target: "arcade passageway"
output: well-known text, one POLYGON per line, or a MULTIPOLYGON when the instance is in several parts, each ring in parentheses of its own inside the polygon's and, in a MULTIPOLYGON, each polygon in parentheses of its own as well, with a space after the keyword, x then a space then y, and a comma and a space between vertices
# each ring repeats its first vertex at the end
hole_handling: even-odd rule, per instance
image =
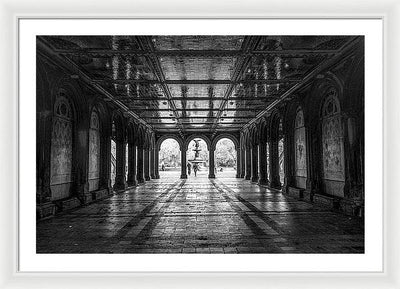
POLYGON ((363 253, 364 247, 364 37, 332 35, 284 36, 252 35, 204 36, 125 36, 121 35, 97 36, 42 35, 37 37, 36 110, 36 192, 37 252, 68 253, 90 252, 105 253, 172 252, 187 253, 363 253))

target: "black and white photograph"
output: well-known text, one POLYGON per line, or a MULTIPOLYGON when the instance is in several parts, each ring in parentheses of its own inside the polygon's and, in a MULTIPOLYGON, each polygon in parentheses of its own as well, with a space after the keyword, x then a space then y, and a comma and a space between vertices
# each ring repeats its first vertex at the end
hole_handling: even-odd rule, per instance
POLYGON ((364 159, 364 35, 38 35, 36 43, 36 253, 83 254, 359 254, 365 253, 364 234, 364 159))

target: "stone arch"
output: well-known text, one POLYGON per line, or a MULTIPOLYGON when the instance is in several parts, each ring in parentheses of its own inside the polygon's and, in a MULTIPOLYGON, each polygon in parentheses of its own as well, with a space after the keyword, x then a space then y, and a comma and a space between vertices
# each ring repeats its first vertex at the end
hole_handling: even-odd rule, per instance
POLYGON ((217 135, 212 141, 211 146, 213 150, 214 151, 215 151, 218 141, 224 138, 230 139, 234 144, 235 145, 235 149, 237 150, 241 147, 239 147, 239 142, 237 138, 234 135, 226 133, 224 133, 217 135))
POLYGON ((257 125, 254 125, 250 130, 250 138, 251 144, 252 146, 256 146, 259 142, 259 131, 257 125))
POLYGON ((127 139, 128 143, 134 144, 135 142, 136 137, 136 133, 134 125, 132 122, 129 122, 127 125, 127 139))
POLYGON ((175 135, 171 134, 165 134, 167 135, 163 135, 157 139, 156 144, 156 150, 159 151, 162 143, 167 139, 173 139, 177 141, 179 145, 181 152, 183 148, 183 142, 182 138, 179 137, 175 135))
POLYGON ((64 75, 53 82, 51 82, 50 93, 52 97, 52 102, 54 107, 56 99, 62 90, 68 97, 73 106, 74 113, 75 113, 74 117, 77 125, 88 128, 89 120, 90 113, 89 106, 87 102, 85 97, 83 97, 84 94, 80 88, 79 84, 75 81, 71 80, 69 76, 64 75))
POLYGON ((151 150, 155 149, 155 135, 153 131, 152 130, 150 137, 150 148, 151 150))
POLYGON ((139 125, 137 129, 137 147, 143 149, 145 148, 145 143, 146 139, 145 135, 145 128, 144 130, 143 126, 139 125))
POLYGON ((100 101, 97 101, 93 103, 92 104, 89 110, 90 114, 90 116, 94 109, 95 110, 97 111, 99 119, 100 129, 101 133, 106 135, 110 135, 111 131, 111 120, 109 111, 107 107, 100 101))
POLYGON ((249 149, 251 146, 251 142, 250 131, 251 130, 247 129, 246 130, 244 133, 244 149, 249 149))
POLYGON ((292 148, 294 151, 294 155, 292 156, 294 159, 294 169, 293 167, 294 176, 296 179, 296 186, 302 188, 306 189, 307 168, 308 164, 307 163, 307 144, 305 124, 304 117, 304 112, 303 108, 299 105, 296 110, 293 123, 293 143, 292 148))
POLYGON ((283 132, 283 125, 284 119, 279 111, 276 110, 271 114, 269 123, 268 128, 269 126, 269 135, 272 140, 278 140, 280 136, 279 134, 280 128, 283 132))
POLYGON ((148 130, 144 129, 144 145, 143 143, 144 149, 149 150, 151 147, 151 134, 148 130))
POLYGON ((321 110, 323 105, 325 101, 325 97, 330 89, 334 89, 337 93, 336 97, 341 107, 342 107, 343 93, 343 87, 341 83, 338 78, 335 78, 333 73, 329 73, 331 74, 326 74, 324 78, 316 82, 313 86, 309 95, 306 100, 307 105, 303 107, 306 126, 314 131, 318 130, 318 125, 321 119, 321 110))
POLYGON ((263 117, 260 122, 258 127, 259 133, 259 138, 260 142, 265 143, 267 142, 267 122, 266 118, 263 117))
POLYGON ((114 111, 112 115, 112 119, 111 124, 112 125, 111 132, 111 137, 114 138, 119 141, 125 141, 126 134, 125 127, 124 119, 122 115, 119 111, 114 111))
POLYGON ((270 183, 271 187, 277 188, 281 189, 284 184, 287 174, 287 155, 288 157, 287 148, 287 140, 284 135, 284 129, 283 131, 284 122, 284 118, 279 110, 275 110, 270 117, 268 128, 269 126, 269 152, 269 165, 270 183))

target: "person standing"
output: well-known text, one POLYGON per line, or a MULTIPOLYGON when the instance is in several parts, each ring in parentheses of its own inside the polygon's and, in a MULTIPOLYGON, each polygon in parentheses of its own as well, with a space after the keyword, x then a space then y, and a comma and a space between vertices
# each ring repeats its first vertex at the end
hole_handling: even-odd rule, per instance
POLYGON ((188 161, 187 165, 187 169, 189 177, 191 174, 191 165, 188 161))
POLYGON ((199 165, 195 164, 194 163, 193 168, 195 174, 195 178, 197 176, 198 166, 199 165))

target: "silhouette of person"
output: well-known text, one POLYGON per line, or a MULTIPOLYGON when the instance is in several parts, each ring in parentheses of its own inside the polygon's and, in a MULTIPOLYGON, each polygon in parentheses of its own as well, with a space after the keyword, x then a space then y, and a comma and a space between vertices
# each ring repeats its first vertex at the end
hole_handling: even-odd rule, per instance
POLYGON ((195 164, 194 163, 193 168, 195 174, 195 178, 197 176, 198 166, 199 165, 195 164))
POLYGON ((191 164, 189 163, 187 163, 187 168, 189 177, 191 174, 191 164))

